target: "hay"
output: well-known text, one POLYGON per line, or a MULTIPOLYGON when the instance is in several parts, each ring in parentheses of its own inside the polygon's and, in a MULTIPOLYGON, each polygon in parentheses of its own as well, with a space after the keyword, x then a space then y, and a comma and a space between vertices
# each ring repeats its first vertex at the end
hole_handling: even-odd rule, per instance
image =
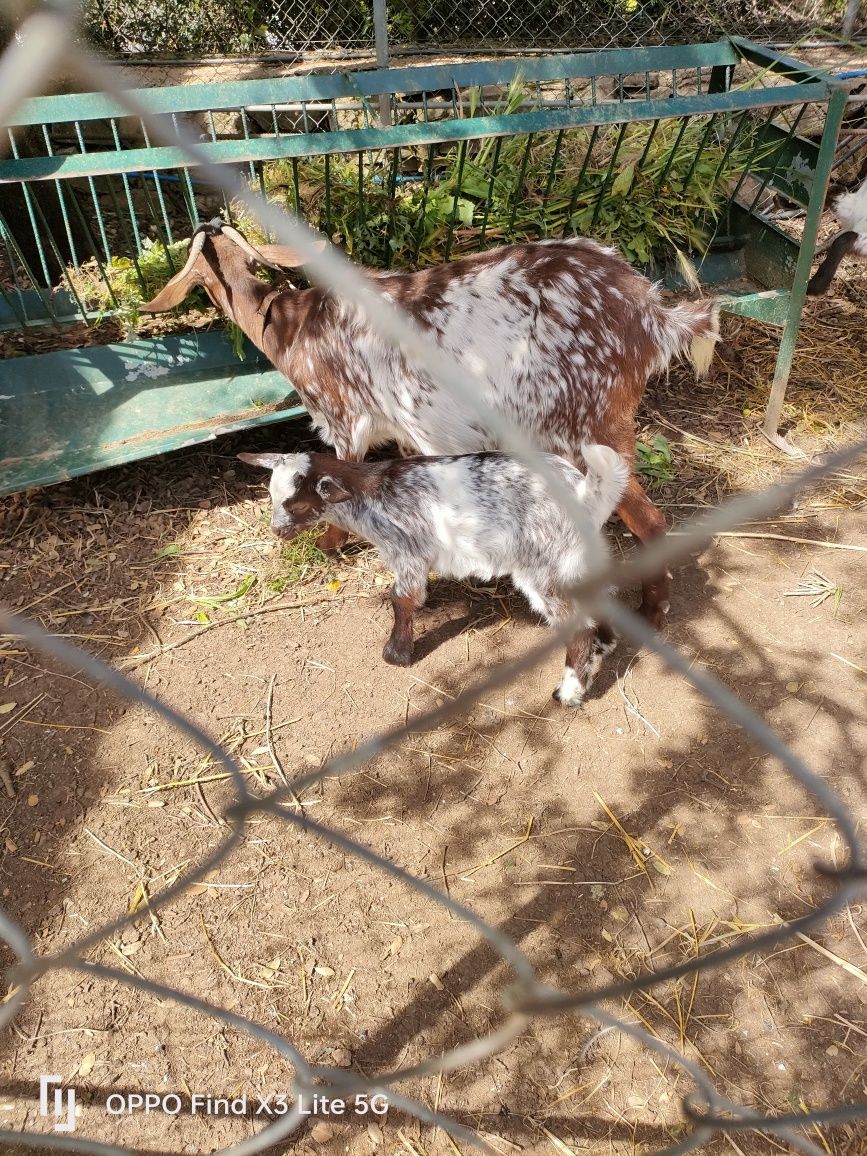
MULTIPOLYGON (((647 445, 662 433, 671 444, 673 468, 671 480, 649 484, 654 498, 680 520, 702 505, 718 505, 729 493, 766 487, 800 467, 769 446, 760 433, 780 341, 780 329, 739 317, 724 315, 720 342, 710 380, 697 383, 687 368, 675 368, 668 379, 652 384, 641 410, 646 422, 639 437, 647 445)), ((852 280, 842 286, 844 295, 808 301, 805 307, 780 427, 805 452, 814 457, 867 436, 867 330, 864 310, 848 301, 852 280)), ((833 475, 799 502, 797 518, 817 509, 862 507, 867 500, 867 462, 833 475)), ((856 288, 867 302, 867 271, 860 265, 861 276, 856 288)))

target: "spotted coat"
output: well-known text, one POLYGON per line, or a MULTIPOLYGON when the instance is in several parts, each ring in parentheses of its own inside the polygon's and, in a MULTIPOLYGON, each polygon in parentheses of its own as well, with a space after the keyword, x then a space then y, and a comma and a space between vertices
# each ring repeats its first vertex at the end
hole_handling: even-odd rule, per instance
MULTIPOLYGON (((710 299, 667 306, 658 289, 613 250, 581 238, 505 246, 417 272, 369 273, 377 287, 435 339, 442 350, 473 374, 487 403, 533 437, 538 447, 581 465, 581 443, 592 441, 612 446, 632 465, 635 445, 634 416, 650 374, 665 370, 676 357, 689 356, 698 370, 707 365, 718 330, 718 304, 710 299)), ((200 253, 146 309, 172 308, 193 285, 201 285, 297 388, 321 436, 344 459, 361 460, 371 448, 394 440, 403 451, 426 454, 457 454, 498 449, 497 437, 466 402, 454 398, 369 327, 360 310, 320 288, 275 290, 251 271, 247 257, 219 220, 211 225, 200 253)), ((617 511, 627 526, 642 542, 665 532, 663 515, 647 498, 633 470, 617 511)), ((668 608, 670 574, 661 574, 645 583, 642 610, 657 625, 668 608)), ((266 246, 268 255, 284 265, 294 260, 277 246, 266 246)))
MULTIPOLYGON (((538 476, 511 456, 493 452, 456 456, 425 456, 374 463, 348 463, 322 454, 241 454, 242 461, 271 469, 272 529, 287 540, 320 520, 373 542, 394 577, 392 597, 396 623, 382 655, 391 664, 406 665, 412 660, 412 615, 425 602, 429 573, 457 579, 510 577, 532 607, 551 624, 561 623, 576 610, 571 590, 586 571, 589 548, 601 547, 601 529, 622 496, 629 474, 627 463, 608 446, 584 445, 586 476, 561 458, 546 454, 546 463, 573 496, 585 518, 579 529, 538 476)), ((588 622, 568 644, 564 676, 554 696, 565 705, 579 706, 605 652, 613 646, 613 636, 588 622)))

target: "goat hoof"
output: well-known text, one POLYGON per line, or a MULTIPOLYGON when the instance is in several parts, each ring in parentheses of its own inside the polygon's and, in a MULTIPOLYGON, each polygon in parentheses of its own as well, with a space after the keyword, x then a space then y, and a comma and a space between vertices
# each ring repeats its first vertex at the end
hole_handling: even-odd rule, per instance
POLYGON ((584 696, 582 692, 576 692, 570 695, 563 692, 561 687, 557 687, 552 694, 552 698, 562 706, 569 707, 577 709, 583 706, 584 696))
POLYGON ((656 631, 661 631, 666 622, 670 604, 666 602, 652 604, 642 603, 639 609, 639 613, 656 631))
POLYGON ((562 682, 553 692, 552 697, 563 706, 575 708, 581 707, 584 701, 585 687, 570 666, 566 666, 562 682))
POLYGON ((407 667, 412 664, 413 654, 412 647, 406 648, 402 648, 390 640, 386 644, 383 650, 383 658, 386 664, 403 667, 407 667))

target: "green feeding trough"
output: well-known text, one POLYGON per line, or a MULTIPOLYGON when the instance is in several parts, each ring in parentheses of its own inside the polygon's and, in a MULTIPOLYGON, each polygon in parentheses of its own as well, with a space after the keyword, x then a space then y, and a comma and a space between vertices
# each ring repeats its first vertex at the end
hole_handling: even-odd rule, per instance
MULTIPOLYGON (((192 120, 209 159, 240 169, 256 187, 337 239, 360 261, 393 268, 450 259, 474 250, 519 240, 585 233, 618 246, 632 261, 677 284, 686 255, 703 283, 726 295, 728 310, 781 327, 779 355, 769 394, 765 431, 776 435, 846 94, 842 85, 787 57, 739 39, 691 46, 606 51, 136 91, 136 100, 167 124, 192 120), (770 216, 779 199, 803 212, 800 240, 783 231, 770 216)), ((197 223, 218 214, 250 226, 203 181, 179 147, 152 147, 147 131, 110 96, 96 93, 33 99, 19 109, 8 128, 9 148, 0 163, 0 330, 54 329, 115 314, 128 318, 184 261, 184 241, 197 223)), ((287 382, 248 344, 241 359, 226 334, 216 330, 9 358, 0 365, 0 494, 54 482, 304 412, 287 382)))

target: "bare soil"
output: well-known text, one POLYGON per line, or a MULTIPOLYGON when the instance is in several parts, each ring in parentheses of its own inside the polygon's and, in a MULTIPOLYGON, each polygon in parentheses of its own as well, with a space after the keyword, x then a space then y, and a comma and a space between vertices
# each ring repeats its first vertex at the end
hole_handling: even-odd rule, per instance
MULTIPOLYGON (((418 623, 418 661, 401 671, 379 659, 390 625, 387 576, 372 551, 358 544, 335 562, 284 548, 270 536, 264 479, 234 459, 238 450, 309 445, 305 424, 292 423, 7 500, 0 562, 1 600, 108 662, 137 659, 131 677, 231 749, 256 795, 296 776, 394 726, 407 732, 356 773, 300 791, 300 810, 467 904, 518 943, 544 981, 568 991, 588 990, 740 942, 747 934, 812 910, 834 886, 814 865, 845 862, 840 826, 749 738, 653 656, 620 645, 581 713, 562 709, 550 699, 562 664, 559 652, 434 730, 413 721, 528 651, 545 633, 506 583, 490 589, 437 581, 418 623), (631 855, 624 831, 651 853, 631 855)), ((367 1075, 416 1064, 497 1027, 511 974, 469 924, 298 824, 299 807, 252 816, 239 843, 204 882, 162 907, 148 907, 220 845, 234 792, 211 760, 165 723, 7 635, 0 640, 0 894, 41 957, 56 954, 105 922, 133 910, 140 918, 87 951, 88 960, 193 994, 278 1032, 312 1061, 367 1075)), ((743 537, 722 538, 678 567, 667 639, 753 706, 836 791, 864 839, 867 623, 863 552, 762 536, 867 546, 864 463, 743 537)), ((149 1153, 210 1153, 262 1128, 257 1099, 291 1091, 291 1066, 260 1039, 120 982, 57 967, 40 978, 1 1043, 3 1128, 49 1133, 53 1121, 39 1117, 39 1076, 53 1073, 78 1092, 77 1135, 149 1153), (180 1114, 106 1114, 106 1097, 151 1092, 181 1096, 180 1114), (249 1098, 247 1115, 191 1113, 193 1094, 249 1098)), ((607 1006, 697 1060, 724 1093, 763 1112, 807 1111, 867 1097, 867 931, 862 904, 854 904, 803 938, 607 1006)), ((485 1136, 497 1153, 655 1152, 685 1134, 680 1102, 692 1085, 683 1071, 616 1031, 594 1040, 595 1023, 578 1013, 535 1019, 503 1052, 442 1077, 424 1075, 400 1089, 485 1136)), ((661 431, 672 441, 674 477, 653 491, 673 524, 734 490, 790 469, 755 433, 763 331, 730 320, 716 381, 697 387, 681 374, 655 384, 644 407, 644 441, 661 431)), ((446 1154, 471 1150, 392 1106, 386 1114, 312 1120, 274 1152, 446 1154)), ((865 428, 828 356, 801 346, 788 413, 792 424, 844 444, 865 428)), ((829 308, 827 348, 864 349, 863 309, 829 308)), ((807 1130, 828 1153, 867 1153, 865 1123, 807 1130)), ((790 1150, 781 1140, 745 1132, 702 1149, 761 1154, 790 1150)), ((614 550, 632 548, 619 523, 611 525, 614 550)))

